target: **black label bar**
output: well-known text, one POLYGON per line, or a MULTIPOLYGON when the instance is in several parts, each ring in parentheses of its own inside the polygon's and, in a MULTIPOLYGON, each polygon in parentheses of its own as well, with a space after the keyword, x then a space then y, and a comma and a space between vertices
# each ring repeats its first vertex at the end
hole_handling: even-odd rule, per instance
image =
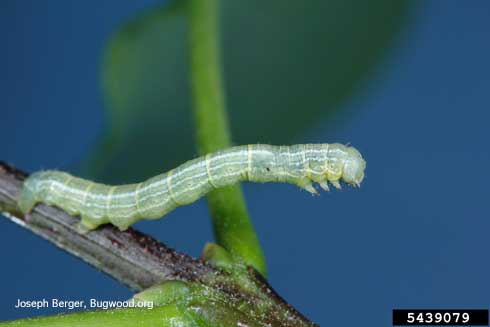
POLYGON ((459 310, 453 309, 436 309, 432 310, 420 309, 393 309, 393 326, 489 326, 489 310, 467 310, 463 309, 459 310))

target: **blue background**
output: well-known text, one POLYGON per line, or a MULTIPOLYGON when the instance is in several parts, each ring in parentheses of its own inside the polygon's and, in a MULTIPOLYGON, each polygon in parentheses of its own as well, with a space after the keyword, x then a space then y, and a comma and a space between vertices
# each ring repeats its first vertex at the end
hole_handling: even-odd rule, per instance
MULTIPOLYGON (((389 57, 345 105, 344 114, 319 123, 295 142, 351 142, 364 153, 368 163, 366 179, 361 189, 346 189, 312 197, 290 185, 244 185, 249 208, 267 256, 271 283, 283 296, 308 317, 323 326, 389 326, 391 319, 391 309, 397 307, 469 307, 482 308, 490 306, 490 270, 489 251, 490 211, 488 189, 490 160, 488 123, 490 118, 490 1, 423 1, 412 14, 389 57)), ((99 76, 100 54, 111 31, 134 12, 158 1, 122 2, 104 1, 95 3, 60 1, 48 4, 38 1, 2 1, 0 32, 3 43, 0 58, 2 77, 0 81, 0 131, 1 159, 31 171, 46 168, 68 169, 87 154, 104 126, 99 76)), ((0 219, 0 255, 2 259, 0 310, 0 320, 59 312, 55 310, 18 310, 13 307, 18 299, 124 299, 132 296, 128 289, 73 257, 4 219, 0 219)), ((198 257, 205 242, 212 240, 205 200, 180 208, 164 221, 139 223, 137 227, 180 250, 198 257)))

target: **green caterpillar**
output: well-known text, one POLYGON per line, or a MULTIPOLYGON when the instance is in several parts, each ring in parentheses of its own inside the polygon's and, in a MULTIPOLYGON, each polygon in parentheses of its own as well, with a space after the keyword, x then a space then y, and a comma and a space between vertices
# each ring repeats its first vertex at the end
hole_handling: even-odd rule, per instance
POLYGON ((33 174, 24 182, 19 201, 19 208, 25 213, 30 212, 35 205, 40 202, 56 206, 73 215, 81 215, 81 227, 86 230, 92 230, 102 224, 111 223, 123 231, 139 220, 160 218, 177 207, 194 202, 212 190, 242 181, 264 182, 284 182, 294 184, 314 194, 318 194, 311 182, 317 182, 324 190, 329 190, 327 181, 340 188, 339 180, 358 187, 364 177, 365 162, 360 153, 354 148, 339 144, 304 144, 289 146, 277 146, 257 144, 233 147, 191 160, 174 169, 140 183, 117 186, 106 185, 78 178, 64 172, 56 171, 41 171, 33 174))

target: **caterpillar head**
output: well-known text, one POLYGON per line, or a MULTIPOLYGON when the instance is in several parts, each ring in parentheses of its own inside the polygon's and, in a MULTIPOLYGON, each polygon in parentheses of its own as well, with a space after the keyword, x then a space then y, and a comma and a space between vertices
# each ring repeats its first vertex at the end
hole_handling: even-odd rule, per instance
MULTIPOLYGON (((366 163, 359 152, 355 148, 337 143, 333 144, 322 144, 310 154, 309 169, 308 174, 306 179, 301 181, 299 185, 303 188, 303 184, 310 185, 309 181, 318 182, 323 189, 329 190, 327 182, 330 182, 334 186, 339 189, 341 188, 339 180, 358 187, 364 178, 364 172, 366 163)), ((311 187, 308 187, 312 193, 311 187)))
POLYGON ((354 185, 359 186, 364 178, 364 171, 366 167, 366 161, 363 159, 361 154, 354 147, 348 147, 344 150, 346 151, 346 155, 344 159, 343 171, 342 176, 342 180, 346 183, 354 185))

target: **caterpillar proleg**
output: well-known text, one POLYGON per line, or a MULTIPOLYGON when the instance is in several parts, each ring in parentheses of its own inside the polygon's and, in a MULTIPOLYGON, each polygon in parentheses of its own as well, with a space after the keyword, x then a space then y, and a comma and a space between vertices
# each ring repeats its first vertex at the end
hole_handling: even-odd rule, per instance
POLYGON ((94 229, 102 224, 110 223, 123 230, 139 220, 160 218, 177 207, 192 203, 212 190, 242 181, 247 181, 263 183, 268 182, 282 182, 294 184, 314 194, 318 194, 311 182, 317 182, 324 189, 328 191, 328 182, 340 189, 339 180, 358 187, 364 177, 366 163, 359 152, 354 148, 339 144, 304 144, 288 146, 277 146, 257 144, 233 147, 191 160, 174 169, 140 183, 115 186, 106 185, 82 179, 60 171, 41 171, 30 175, 23 185, 19 201, 19 208, 27 214, 37 203, 41 202, 58 207, 71 214, 81 216, 81 226, 87 230, 94 229))

